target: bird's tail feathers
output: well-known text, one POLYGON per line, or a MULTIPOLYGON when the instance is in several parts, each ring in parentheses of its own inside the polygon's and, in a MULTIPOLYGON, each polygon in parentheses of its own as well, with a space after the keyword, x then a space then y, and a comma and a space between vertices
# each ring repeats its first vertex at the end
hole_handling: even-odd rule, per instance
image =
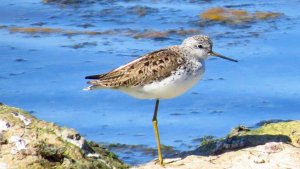
POLYGON ((85 79, 99 79, 107 74, 101 74, 99 75, 94 75, 86 76, 85 79))

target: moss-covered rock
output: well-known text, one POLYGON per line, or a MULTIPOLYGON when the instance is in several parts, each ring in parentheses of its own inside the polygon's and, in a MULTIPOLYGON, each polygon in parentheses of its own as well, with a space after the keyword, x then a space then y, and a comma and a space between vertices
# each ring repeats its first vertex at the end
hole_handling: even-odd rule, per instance
POLYGON ((93 142, 88 142, 78 133, 75 130, 57 126, 57 125, 43 121, 37 119, 30 114, 20 109, 15 108, 0 104, 0 166, 3 168, 30 168, 34 169, 41 168, 59 168, 66 169, 64 168, 80 169, 87 168, 94 169, 99 168, 104 169, 115 168, 120 169, 129 167, 124 164, 118 159, 116 155, 108 151, 108 150, 93 142))
POLYGON ((200 147, 193 152, 197 152, 197 154, 206 155, 210 155, 219 154, 228 151, 235 150, 247 147, 252 147, 265 144, 269 142, 282 142, 286 143, 291 144, 297 147, 300 147, 300 121, 289 121, 285 122, 266 123, 260 127, 255 129, 251 130, 243 126, 239 126, 233 129, 225 138, 213 139, 202 143, 200 147))
POLYGON ((199 139, 203 142, 196 150, 179 153, 171 158, 164 159, 165 165, 164 167, 161 166, 154 160, 146 164, 139 166, 133 167, 133 169, 153 169, 151 168, 160 169, 168 168, 177 169, 204 169, 211 168, 215 169, 234 168, 252 169, 253 168, 300 168, 300 121, 290 121, 278 122, 282 120, 277 120, 264 122, 263 125, 258 128, 251 130, 248 128, 243 126, 239 126, 233 129, 226 137, 217 139, 209 136, 199 139))

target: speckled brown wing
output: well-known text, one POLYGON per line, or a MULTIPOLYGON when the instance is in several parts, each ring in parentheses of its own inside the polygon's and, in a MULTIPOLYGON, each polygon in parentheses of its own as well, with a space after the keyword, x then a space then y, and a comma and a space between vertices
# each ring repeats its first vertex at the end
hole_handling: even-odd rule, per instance
POLYGON ((176 52, 176 50, 167 48, 152 52, 141 57, 127 64, 109 72, 105 74, 98 75, 92 76, 87 76, 97 80, 88 81, 88 83, 93 85, 92 88, 103 87, 113 88, 126 87, 142 86, 146 84, 149 84, 153 82, 158 81, 171 75, 172 72, 185 63, 185 59, 180 56, 179 52, 176 52))

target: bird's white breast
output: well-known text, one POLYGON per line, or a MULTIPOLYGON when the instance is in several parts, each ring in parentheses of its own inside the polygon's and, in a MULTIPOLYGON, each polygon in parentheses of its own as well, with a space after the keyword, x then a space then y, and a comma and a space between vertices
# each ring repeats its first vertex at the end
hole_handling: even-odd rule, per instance
POLYGON ((144 86, 131 88, 121 88, 120 90, 132 96, 142 99, 150 99, 163 98, 163 99, 176 97, 184 93, 200 80, 205 70, 205 67, 204 62, 194 61, 185 66, 189 67, 186 69, 179 69, 173 72, 172 75, 160 81, 158 81, 148 84, 144 86))

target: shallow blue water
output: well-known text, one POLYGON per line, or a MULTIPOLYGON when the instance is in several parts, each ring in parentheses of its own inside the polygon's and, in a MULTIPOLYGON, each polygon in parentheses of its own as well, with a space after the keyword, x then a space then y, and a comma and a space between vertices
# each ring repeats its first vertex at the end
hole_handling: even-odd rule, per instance
MULTIPOLYGON (((2 0, 0 6, 0 25, 11 27, 30 27, 43 21, 43 27, 59 28, 69 30, 86 30, 135 29, 141 31, 145 29, 150 29, 162 31, 170 29, 196 29, 211 36, 214 42, 214 50, 225 55, 238 59, 240 63, 234 63, 219 59, 211 59, 207 61, 207 69, 203 80, 185 94, 174 99, 161 101, 158 118, 162 143, 183 150, 189 149, 187 145, 195 146, 199 144, 191 140, 208 135, 223 136, 236 126, 240 124, 253 127, 258 121, 276 119, 284 119, 300 120, 300 107, 299 103, 300 95, 300 56, 299 44, 300 34, 300 24, 299 1, 276 1, 271 3, 256 1, 231 1, 217 1, 193 3, 182 1, 171 3, 167 1, 150 3, 134 1, 109 3, 105 2, 75 6, 46 5, 37 0, 28 0, 20 2, 16 0, 2 0), (274 11, 283 13, 283 16, 275 20, 253 22, 242 27, 237 27, 223 24, 199 25, 199 19, 197 15, 204 10, 215 6, 230 7, 252 11, 274 11), (153 11, 142 17, 128 12, 129 8, 137 5, 151 7, 153 11), (93 27, 83 28, 83 23, 92 23, 93 27)), ((155 142, 151 120, 155 101, 135 99, 116 91, 107 90, 88 92, 81 90, 86 86, 84 76, 106 72, 147 52, 170 45, 180 43, 186 36, 170 36, 166 39, 159 40, 147 39, 135 39, 124 34, 108 35, 84 35, 68 36, 61 34, 34 34, 12 33, 6 28, 1 28, 0 36, 0 101, 6 104, 22 108, 32 112, 38 118, 76 129, 89 139, 107 143, 142 144, 155 148, 155 142), (62 46, 74 45, 83 42, 92 42, 97 45, 76 49, 62 46)), ((134 163, 140 163, 151 159, 146 158, 142 160, 133 159, 134 163)))

